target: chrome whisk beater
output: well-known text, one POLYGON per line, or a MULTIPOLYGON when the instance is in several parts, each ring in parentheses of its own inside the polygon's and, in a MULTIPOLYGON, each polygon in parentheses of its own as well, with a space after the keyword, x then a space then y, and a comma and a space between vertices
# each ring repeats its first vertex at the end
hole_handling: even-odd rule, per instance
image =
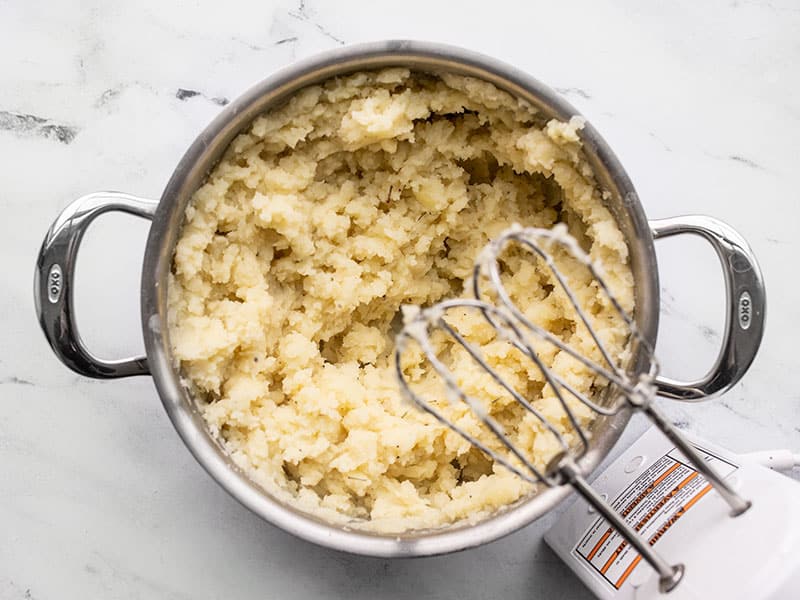
POLYGON ((575 413, 576 401, 599 415, 612 415, 627 409, 640 410, 649 417, 730 505, 734 516, 746 512, 750 504, 735 492, 698 454, 653 403, 656 389, 653 381, 659 370, 652 347, 639 331, 633 318, 625 311, 605 280, 600 266, 595 264, 562 224, 550 230, 515 226, 505 231, 486 246, 475 262, 471 284, 472 298, 445 300, 425 309, 407 310, 404 327, 396 339, 395 364, 402 391, 416 405, 458 434, 493 460, 527 481, 551 486, 570 485, 599 512, 658 573, 662 591, 673 589, 682 578, 683 566, 669 564, 652 549, 648 542, 623 520, 587 482, 578 462, 590 447, 591 441, 575 413), (516 246, 521 255, 544 264, 574 311, 576 327, 585 327, 596 350, 591 357, 578 351, 558 336, 537 324, 512 299, 503 282, 502 254, 516 246), (453 349, 461 348, 472 364, 538 423, 546 434, 553 436, 559 450, 546 466, 537 465, 529 454, 510 440, 503 425, 490 415, 486 407, 487 398, 478 398, 463 390, 447 357, 439 355, 432 336, 443 336, 453 349), (559 405, 568 426, 569 439, 521 390, 515 388, 485 357, 481 345, 462 333, 449 316, 469 310, 479 314, 495 330, 495 338, 511 346, 535 364, 559 405), (613 356, 557 264, 555 253, 558 248, 561 253, 583 265, 628 332, 626 360, 613 356), (437 406, 438 398, 426 398, 419 394, 406 372, 403 357, 411 341, 417 344, 431 369, 438 375, 450 400, 465 403, 497 443, 486 443, 451 419, 437 406), (589 371, 595 380, 595 391, 602 385, 604 392, 591 394, 580 391, 548 366, 537 349, 546 345, 565 353, 589 371))

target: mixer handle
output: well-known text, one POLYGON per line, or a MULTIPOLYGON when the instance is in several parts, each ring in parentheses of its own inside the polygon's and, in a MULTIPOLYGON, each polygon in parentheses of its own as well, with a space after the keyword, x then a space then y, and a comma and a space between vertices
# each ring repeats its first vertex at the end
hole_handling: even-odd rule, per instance
POLYGON ((692 382, 682 382, 664 377, 657 377, 658 395, 685 401, 701 401, 725 392, 738 382, 746 372, 754 359, 762 338, 765 320, 765 289, 762 274, 752 250, 740 234, 723 222, 708 216, 700 215, 688 215, 649 221, 654 240, 685 233, 698 235, 710 243, 719 257, 724 276, 726 293, 726 313, 724 333, 721 350, 713 367, 703 378, 692 382))

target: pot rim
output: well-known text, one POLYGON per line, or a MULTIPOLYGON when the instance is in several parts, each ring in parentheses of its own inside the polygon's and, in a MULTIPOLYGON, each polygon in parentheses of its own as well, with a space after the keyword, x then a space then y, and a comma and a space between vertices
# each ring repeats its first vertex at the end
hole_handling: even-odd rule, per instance
MULTIPOLYGON (((169 351, 166 291, 173 254, 186 204, 232 140, 258 115, 304 87, 336 75, 392 66, 403 66, 422 71, 450 71, 483 79, 526 99, 550 116, 565 120, 581 114, 548 87, 527 74, 500 61, 459 47, 421 41, 391 40, 337 48, 290 65, 258 83, 228 105, 197 137, 180 161, 164 191, 156 211, 146 245, 141 284, 141 311, 144 341, 150 370, 167 414, 191 453, 212 478, 240 503, 265 520, 305 540, 337 550, 379 557, 438 555, 472 547, 503 537, 525 526, 554 507, 572 491, 567 487, 545 488, 474 524, 462 522, 442 529, 387 535, 355 530, 321 520, 280 502, 255 483, 232 461, 208 431, 204 420, 184 388, 169 351)), ((654 348, 658 325, 658 278, 652 232, 632 184, 615 155, 588 121, 580 134, 586 154, 602 188, 609 191, 617 206, 615 217, 626 232, 636 284, 636 319, 643 334, 654 348)), ((626 408, 613 417, 599 417, 596 422, 602 430, 579 464, 586 473, 595 469, 617 441, 631 416, 626 408)))

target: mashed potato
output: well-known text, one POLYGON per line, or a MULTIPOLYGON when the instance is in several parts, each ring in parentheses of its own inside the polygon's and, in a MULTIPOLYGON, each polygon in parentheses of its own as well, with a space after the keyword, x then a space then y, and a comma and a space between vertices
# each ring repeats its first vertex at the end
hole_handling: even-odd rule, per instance
MULTIPOLYGON (((633 281, 627 263, 627 247, 584 160, 578 135, 582 120, 546 121, 534 108, 485 82, 451 75, 432 76, 392 69, 337 78, 297 93, 285 105, 257 118, 246 132, 238 136, 188 206, 169 281, 169 334, 173 353, 199 402, 209 427, 245 472, 273 495, 327 520, 382 532, 442 526, 462 519, 477 519, 530 493, 531 487, 490 460, 428 415, 416 410, 401 398, 392 360, 397 313, 404 304, 427 305, 462 293, 478 251, 494 236, 513 223, 546 228, 563 221, 594 258, 602 262, 610 284, 626 309, 633 310, 633 281)), ((505 262, 507 288, 528 315, 586 353, 593 353, 591 341, 546 270, 512 253, 505 262)), ((532 363, 496 339, 480 316, 465 313, 452 315, 460 330, 483 344, 489 361, 572 439, 554 395, 532 363)), ((506 428, 512 440, 543 465, 557 448, 540 424, 454 353, 450 358, 464 388, 492 399, 489 410, 506 428)), ((623 354, 627 334, 594 283, 564 256, 562 266, 613 353, 623 354)), ((407 377, 420 389, 441 399, 440 408, 467 430, 496 445, 465 407, 449 403, 421 364, 420 351, 410 348, 404 359, 407 377)), ((579 390, 594 394, 595 382, 580 364, 555 349, 542 349, 544 361, 579 390)), ((575 408, 584 425, 593 417, 581 404, 575 408)))

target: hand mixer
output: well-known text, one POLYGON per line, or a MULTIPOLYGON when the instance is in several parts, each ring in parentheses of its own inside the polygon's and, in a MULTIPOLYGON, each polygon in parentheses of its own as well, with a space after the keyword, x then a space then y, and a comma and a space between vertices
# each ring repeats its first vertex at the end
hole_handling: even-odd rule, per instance
MULTIPOLYGON (((645 598, 673 591, 669 596, 691 598, 728 597, 769 598, 800 597, 785 594, 800 582, 800 522, 793 517, 800 505, 800 487, 789 479, 746 460, 737 460, 721 450, 686 439, 654 404, 657 364, 652 348, 605 281, 601 265, 596 265, 561 223, 551 230, 513 226, 491 241, 476 259, 471 280, 472 298, 449 299, 424 309, 406 310, 404 327, 396 339, 395 364, 403 395, 498 463, 529 483, 550 486, 571 485, 590 506, 590 525, 564 526, 547 539, 564 559, 580 561, 571 565, 597 595, 604 598, 645 598), (643 412, 663 434, 660 445, 650 432, 623 459, 642 473, 612 502, 588 483, 578 463, 592 443, 574 411, 577 401, 598 415, 610 416, 627 409, 643 412), (577 327, 585 326, 596 348, 589 357, 529 318, 510 296, 503 283, 503 255, 511 249, 545 266, 573 309, 577 327), (485 409, 491 398, 478 398, 464 391, 446 356, 440 356, 432 336, 442 336, 463 350, 480 371, 541 424, 542 431, 553 437, 560 449, 543 469, 526 450, 512 443, 504 427, 485 409), (502 340, 535 364, 562 409, 568 429, 560 431, 522 391, 514 387, 485 357, 480 344, 463 334, 447 317, 455 312, 477 311, 495 331, 495 340, 502 340), (558 265, 556 251, 575 260, 584 267, 628 331, 628 349, 643 351, 647 359, 644 371, 625 364, 635 352, 623 353, 623 358, 613 357, 558 265), (417 344, 451 402, 463 402, 499 444, 486 443, 449 418, 438 405, 439 397, 422 397, 407 374, 403 359, 411 341, 417 344), (543 344, 550 344, 585 367, 594 379, 593 391, 604 389, 604 393, 584 393, 550 368, 542 357, 543 344), (730 576, 747 565, 759 592, 736 595, 752 589, 730 576), (756 557, 744 557, 732 549, 741 544, 751 544, 756 557), (686 558, 673 564, 664 557, 680 553, 686 558), (646 464, 642 448, 659 459, 646 464), (642 558, 654 571, 638 566, 642 558)), ((574 506, 569 519, 581 521, 574 506)), ((615 464, 605 479, 614 478, 615 464)))

